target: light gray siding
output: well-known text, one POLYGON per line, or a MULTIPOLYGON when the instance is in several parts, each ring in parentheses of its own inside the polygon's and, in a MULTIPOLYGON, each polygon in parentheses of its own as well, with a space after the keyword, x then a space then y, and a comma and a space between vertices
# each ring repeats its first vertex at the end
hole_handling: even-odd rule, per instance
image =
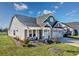
POLYGON ((18 37, 22 40, 24 39, 24 28, 26 27, 22 23, 19 22, 16 17, 14 17, 10 29, 8 31, 8 35, 12 37, 18 37), (14 32, 15 32, 15 33, 14 32), (15 35, 14 35, 15 34, 15 35))

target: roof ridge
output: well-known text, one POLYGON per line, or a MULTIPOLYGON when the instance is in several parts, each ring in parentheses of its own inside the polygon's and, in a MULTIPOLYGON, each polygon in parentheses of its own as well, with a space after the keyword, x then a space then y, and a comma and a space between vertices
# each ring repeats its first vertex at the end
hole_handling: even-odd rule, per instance
POLYGON ((36 18, 34 17, 33 17, 25 15, 20 14, 16 14, 13 16, 20 16, 25 17, 36 18))

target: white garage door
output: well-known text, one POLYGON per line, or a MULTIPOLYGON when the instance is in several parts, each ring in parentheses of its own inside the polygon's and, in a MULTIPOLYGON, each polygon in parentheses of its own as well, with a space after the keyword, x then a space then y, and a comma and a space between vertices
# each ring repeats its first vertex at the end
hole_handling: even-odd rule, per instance
POLYGON ((62 38, 64 33, 65 32, 61 29, 54 29, 52 32, 52 38, 62 38))

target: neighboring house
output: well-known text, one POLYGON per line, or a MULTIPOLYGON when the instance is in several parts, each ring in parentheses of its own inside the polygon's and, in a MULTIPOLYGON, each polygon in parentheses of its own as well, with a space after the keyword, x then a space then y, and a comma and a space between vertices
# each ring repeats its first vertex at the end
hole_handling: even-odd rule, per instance
MULTIPOLYGON (((44 39, 42 40, 47 39, 51 39, 55 37, 63 37, 63 36, 66 32, 68 30, 65 30, 69 27, 67 26, 66 28, 66 25, 62 23, 57 21, 58 20, 55 20, 54 16, 51 14, 45 14, 47 15, 40 16, 36 18, 31 17, 27 16, 19 15, 15 15, 13 16, 9 27, 8 34, 9 36, 13 37, 17 37, 21 39, 22 40, 29 38, 37 37, 39 39, 44 39)), ((71 27, 70 29, 72 29, 71 27)))
POLYGON ((67 25, 74 29, 74 35, 79 35, 79 22, 69 22, 71 23, 66 23, 67 25))
POLYGON ((63 23, 61 23, 62 26, 65 30, 66 31, 65 34, 70 35, 75 35, 75 29, 67 24, 63 23))

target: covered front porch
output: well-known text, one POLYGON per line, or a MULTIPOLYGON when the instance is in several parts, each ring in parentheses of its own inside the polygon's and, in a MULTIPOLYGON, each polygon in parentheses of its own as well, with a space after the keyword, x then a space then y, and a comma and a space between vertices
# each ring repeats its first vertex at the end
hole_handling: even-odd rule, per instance
POLYGON ((25 39, 29 38, 38 39, 49 39, 51 35, 51 34, 50 30, 51 32, 50 28, 46 28, 34 27, 29 27, 29 28, 25 30, 25 39))

